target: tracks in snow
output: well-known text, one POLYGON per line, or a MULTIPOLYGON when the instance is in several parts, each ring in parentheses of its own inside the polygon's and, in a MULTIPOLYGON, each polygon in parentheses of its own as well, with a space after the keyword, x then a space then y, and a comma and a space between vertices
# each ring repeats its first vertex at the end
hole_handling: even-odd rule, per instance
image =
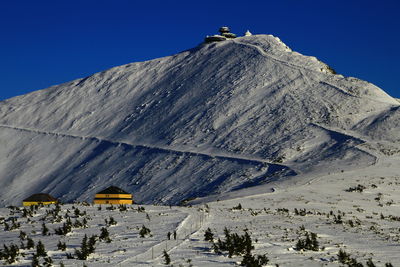
POLYGON ((268 53, 263 49, 260 47, 256 45, 238 41, 234 41, 237 43, 244 46, 250 47, 255 49, 261 54, 264 56, 269 58, 277 62, 286 66, 300 70, 304 70, 312 72, 320 73, 322 73, 311 69, 306 68, 302 66, 290 63, 284 60, 280 59, 279 58, 268 53))
POLYGON ((235 161, 242 161, 243 163, 262 164, 269 164, 277 165, 279 164, 272 163, 263 159, 243 156, 236 155, 212 154, 203 153, 195 151, 178 149, 175 148, 156 146, 144 144, 136 144, 105 139, 104 138, 89 136, 82 136, 65 133, 46 131, 36 129, 21 127, 5 125, 0 124, 0 128, 4 128, 43 135, 48 135, 58 137, 71 138, 96 142, 104 142, 112 144, 116 146, 127 146, 133 148, 140 148, 158 150, 163 152, 183 154, 187 154, 195 156, 214 158, 222 160, 235 161))
POLYGON ((164 249, 168 253, 174 250, 190 241, 191 237, 196 234, 207 225, 208 219, 208 213, 198 210, 195 208, 188 208, 184 210, 189 213, 186 218, 182 220, 176 229, 177 236, 177 240, 165 240, 158 243, 152 246, 144 252, 134 256, 132 256, 122 261, 117 263, 119 267, 120 266, 131 266, 152 265, 162 257, 164 249))

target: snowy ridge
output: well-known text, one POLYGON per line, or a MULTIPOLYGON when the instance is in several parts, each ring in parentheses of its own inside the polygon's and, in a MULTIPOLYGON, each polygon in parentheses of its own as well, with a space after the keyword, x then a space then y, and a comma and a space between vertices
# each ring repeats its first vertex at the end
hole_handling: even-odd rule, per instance
POLYGON ((299 173, 322 172, 365 167, 376 162, 375 152, 359 148, 365 143, 399 140, 398 102, 372 84, 356 79, 332 74, 328 66, 315 58, 304 56, 291 50, 277 38, 270 35, 255 35, 217 43, 205 44, 172 56, 116 67, 88 77, 0 102, 0 180, 4 185, 0 190, 3 196, 0 205, 17 204, 31 193, 44 190, 65 201, 80 200, 90 201, 97 190, 114 183, 132 192, 136 200, 142 203, 178 203, 187 198, 225 193, 247 187, 285 179, 299 173))

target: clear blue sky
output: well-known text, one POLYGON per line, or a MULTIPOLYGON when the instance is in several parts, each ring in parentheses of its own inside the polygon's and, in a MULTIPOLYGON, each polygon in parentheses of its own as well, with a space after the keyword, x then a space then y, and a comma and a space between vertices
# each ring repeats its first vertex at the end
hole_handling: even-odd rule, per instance
POLYGON ((400 1, 392 0, 348 0, 326 1, 308 0, 250 1, 208 1, 177 1, 79 0, 52 1, 42 0, 0 0, 0 100, 65 82, 92 74, 118 65, 170 55, 193 47, 199 44, 207 34, 214 34, 221 25, 229 25, 234 33, 242 34, 248 29, 254 34, 272 34, 278 37, 294 50, 307 55, 315 56, 331 66, 338 72, 346 76, 354 76, 374 83, 393 96, 400 98, 400 88, 398 80, 400 76, 400 1))

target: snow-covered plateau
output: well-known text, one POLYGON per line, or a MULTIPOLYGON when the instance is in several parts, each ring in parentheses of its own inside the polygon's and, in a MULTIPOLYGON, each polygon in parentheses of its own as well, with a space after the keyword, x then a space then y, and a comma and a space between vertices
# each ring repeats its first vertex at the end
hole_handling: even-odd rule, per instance
MULTIPOLYGON (((242 263, 244 252, 230 257, 224 249, 224 227, 243 238, 247 231, 252 240, 251 255, 266 255, 270 261, 265 266, 361 266, 369 261, 377 266, 399 266, 400 217, 398 188, 400 184, 400 103, 379 88, 367 82, 337 74, 328 66, 314 57, 305 56, 293 51, 277 38, 270 35, 254 35, 205 44, 172 56, 116 67, 94 75, 0 102, 0 207, 0 226, 7 229, 1 233, 0 245, 25 245, 24 254, 13 266, 30 266, 37 248, 26 249, 27 239, 21 239, 21 230, 37 244, 40 239, 55 265, 78 266, 155 266, 165 264, 164 249, 174 266, 233 266, 242 263), (4 208, 9 205, 20 206, 23 199, 37 192, 49 193, 65 203, 92 201, 95 193, 111 185, 118 186, 133 194, 136 205, 116 209, 78 204, 61 205, 56 213, 55 206, 43 207, 29 215, 21 208, 4 208), (85 233, 88 238, 97 234, 95 249, 85 261, 77 259, 85 233), (69 216, 72 223, 86 221, 86 226, 73 225, 67 234, 56 234, 57 230, 67 223, 69 216), (316 236, 318 247, 300 249, 298 242, 316 236), (203 238, 209 227, 214 236, 215 247, 203 238), (99 238, 102 228, 108 230, 111 242, 99 238), (143 226, 151 230, 150 234, 140 237, 143 226), (178 237, 167 240, 167 233, 175 231, 178 237), (66 251, 57 248, 60 242, 66 245, 66 251), (50 231, 43 236, 43 222, 50 231), (347 252, 354 261, 345 262, 347 252), (108 224, 111 216, 118 223, 108 224), (218 236, 221 240, 218 254, 218 236)), ((39 257, 42 265, 46 257, 39 257)))

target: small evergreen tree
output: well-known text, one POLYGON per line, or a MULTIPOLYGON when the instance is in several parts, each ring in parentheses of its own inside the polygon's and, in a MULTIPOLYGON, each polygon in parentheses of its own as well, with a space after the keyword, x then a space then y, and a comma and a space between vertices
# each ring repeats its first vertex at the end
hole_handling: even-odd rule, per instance
POLYGON ((82 223, 84 228, 87 228, 87 220, 84 216, 82 223))
POLYGON ((65 251, 66 249, 66 243, 64 242, 59 241, 57 245, 59 251, 60 250, 65 251))
POLYGON ((9 231, 10 230, 18 229, 20 227, 20 223, 16 221, 18 220, 15 218, 11 218, 12 225, 9 227, 9 231))
POLYGON ((307 250, 318 251, 319 249, 319 243, 317 240, 317 234, 311 232, 311 233, 306 232, 305 235, 305 239, 299 239, 296 244, 295 249, 296 250, 307 250))
POLYGON ((44 258, 44 263, 42 264, 46 267, 49 267, 53 265, 53 261, 51 257, 49 256, 44 258))
POLYGON ((367 267, 376 267, 376 266, 373 262, 371 258, 369 258, 367 262, 366 261, 367 267))
POLYGON ((97 236, 93 235, 89 238, 88 245, 88 252, 91 253, 89 254, 94 253, 95 249, 96 240, 97 236))
POLYGON ((204 235, 204 240, 206 241, 213 242, 214 238, 214 234, 213 234, 211 229, 209 228, 207 228, 204 235))
POLYGON ((47 251, 46 253, 45 248, 42 242, 40 241, 39 241, 36 247, 36 255, 39 257, 43 256, 42 257, 48 256, 47 255, 47 251))
POLYGON ((4 248, 3 251, 0 251, 0 259, 6 260, 5 261, 6 264, 11 264, 17 261, 20 254, 19 252, 19 248, 17 245, 11 244, 10 247, 9 247, 4 244, 3 247, 4 248))
POLYGON ((21 241, 26 240, 27 234, 25 232, 21 231, 20 232, 19 237, 21 241))
POLYGON ((116 225, 117 223, 114 218, 110 216, 109 220, 105 219, 105 222, 107 226, 116 225))
POLYGON ((107 229, 108 228, 102 227, 101 229, 101 233, 99 237, 99 239, 104 241, 108 243, 112 242, 111 241, 110 236, 109 238, 109 233, 107 229))
POLYGON ((255 248, 252 244, 252 240, 246 229, 244 235, 239 235, 236 233, 231 234, 230 230, 229 230, 225 227, 224 231, 225 235, 225 242, 220 239, 215 243, 213 244, 213 248, 216 253, 220 253, 222 251, 227 251, 228 253, 228 257, 232 257, 234 255, 239 255, 250 254, 251 250, 255 248))
POLYGON ((237 210, 241 210, 242 208, 242 206, 240 202, 238 205, 232 208, 233 209, 237 210))
POLYGON ((171 262, 170 256, 169 255, 166 251, 165 249, 163 252, 164 263, 165 265, 169 265, 171 262))
POLYGON ((265 255, 257 255, 255 256, 249 253, 246 253, 243 257, 242 261, 240 265, 242 266, 251 267, 262 267, 262 266, 267 264, 269 261, 268 257, 265 255))
POLYGON ((67 260, 68 259, 74 259, 74 256, 70 253, 66 253, 67 260))
POLYGON ((341 263, 345 264, 349 262, 350 258, 350 254, 346 253, 344 250, 340 249, 338 253, 338 261, 341 263))
POLYGON ((40 265, 39 261, 39 257, 35 254, 33 254, 32 259, 31 266, 34 267, 39 267, 40 265))
POLYGON ((77 208, 75 208, 74 213, 75 216, 78 217, 80 216, 80 210, 77 208))
POLYGON ((29 237, 27 237, 27 243, 26 247, 27 249, 31 249, 34 248, 35 244, 33 240, 29 237))
POLYGON ((86 233, 83 239, 81 245, 81 250, 75 249, 75 253, 78 259, 81 260, 86 260, 89 255, 87 241, 87 237, 86 233))
POLYGON ((143 238, 147 236, 145 235, 149 235, 151 234, 151 230, 143 225, 142 226, 142 227, 139 232, 140 237, 143 238))
POLYGON ((48 234, 49 230, 46 226, 44 222, 42 224, 42 235, 44 236, 48 234))

